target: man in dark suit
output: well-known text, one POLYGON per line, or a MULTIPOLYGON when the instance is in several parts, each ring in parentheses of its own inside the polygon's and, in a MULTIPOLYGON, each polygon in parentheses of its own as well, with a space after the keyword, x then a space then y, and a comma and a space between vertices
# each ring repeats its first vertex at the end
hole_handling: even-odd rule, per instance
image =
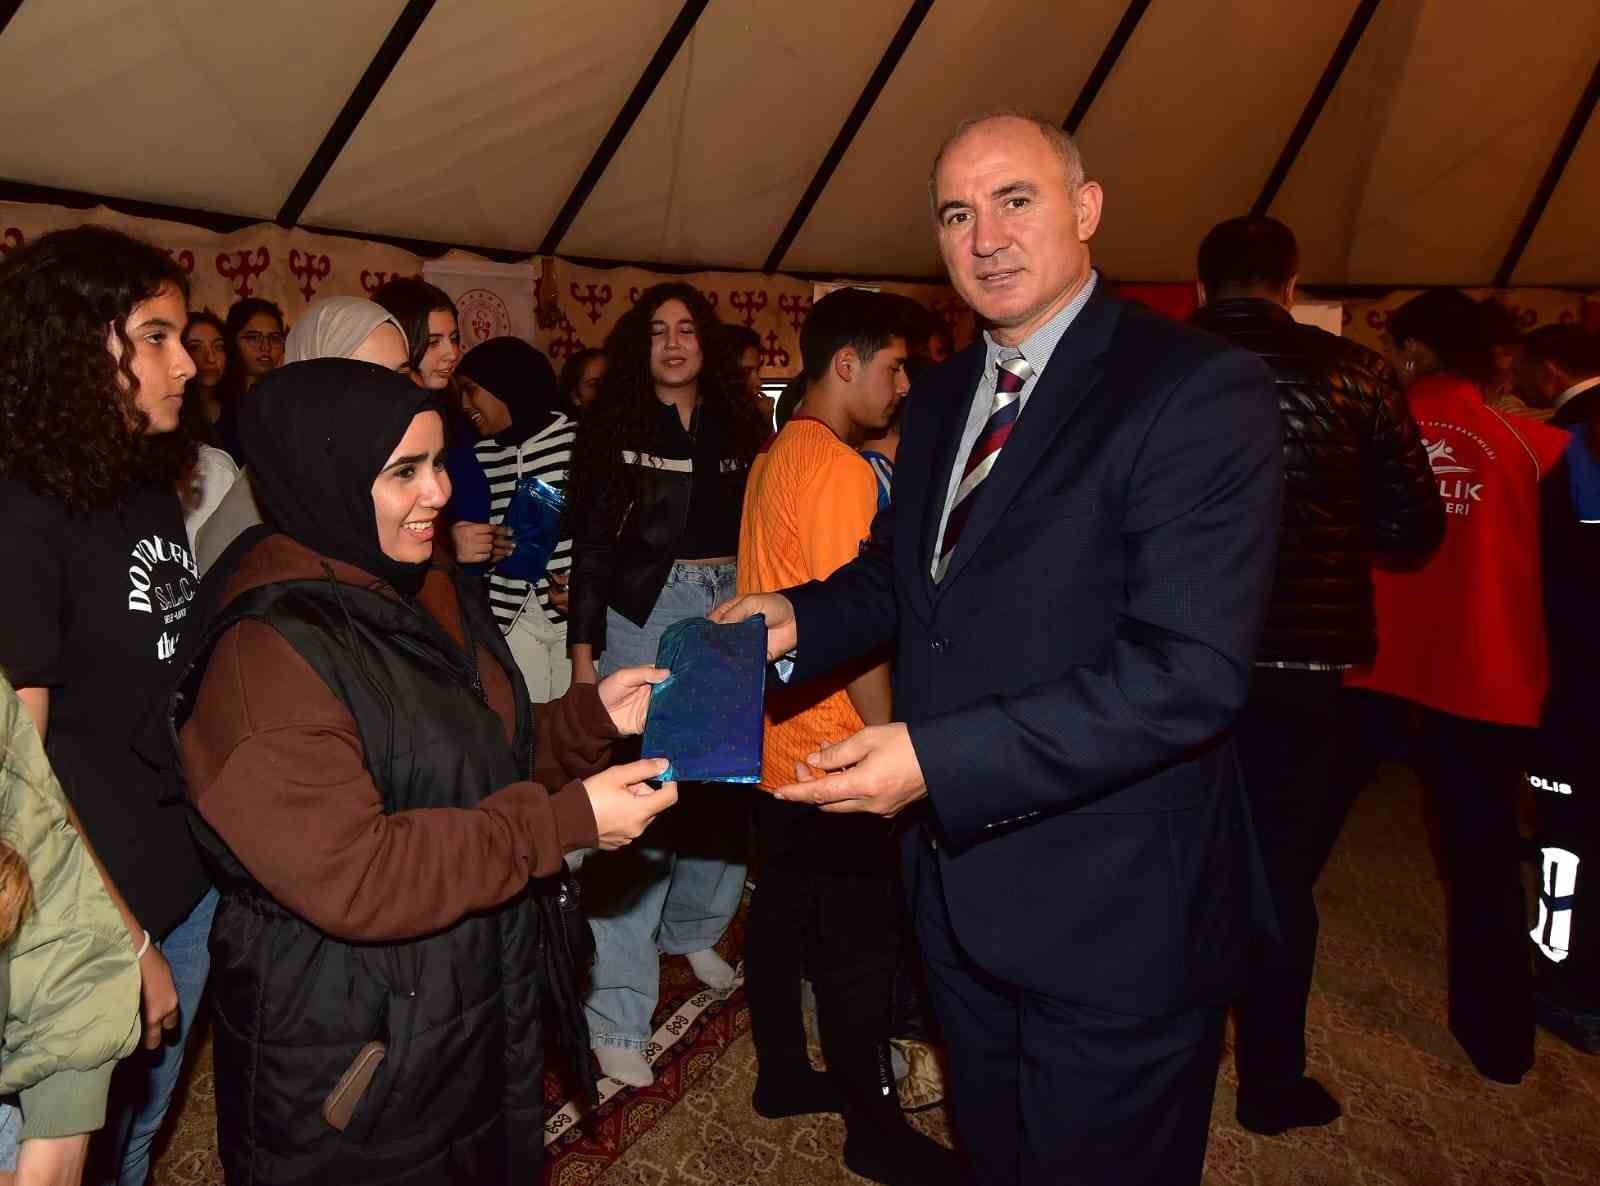
POLYGON ((901 852, 935 1010, 946 1042, 957 1132, 977 1183, 1172 1185, 1200 1180, 1226 1004, 1238 986, 1254 910, 1269 914, 1229 729, 1245 697, 1272 573, 1282 474, 1279 419, 1268 374, 1255 357, 1118 300, 1091 268, 1088 245, 1100 219, 1102 189, 1084 176, 1075 146, 1054 124, 1006 114, 964 124, 935 160, 932 194, 938 238, 953 284, 990 327, 983 338, 922 379, 908 409, 892 506, 881 512, 862 556, 826 581, 722 606, 722 621, 766 613, 773 657, 788 655, 801 680, 892 640, 896 645, 896 721, 822 748, 778 796, 832 810, 906 814, 901 852))

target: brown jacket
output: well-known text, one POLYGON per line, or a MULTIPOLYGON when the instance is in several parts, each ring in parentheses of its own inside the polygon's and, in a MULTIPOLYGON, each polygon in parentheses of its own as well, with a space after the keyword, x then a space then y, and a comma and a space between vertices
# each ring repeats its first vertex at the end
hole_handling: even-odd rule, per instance
MULTIPOLYGON (((475 807, 385 812, 379 790, 364 766, 362 743, 353 717, 301 656, 268 625, 247 620, 231 628, 217 644, 180 740, 192 802, 247 869, 276 900, 330 935, 352 941, 395 941, 447 927, 470 913, 499 906, 534 877, 556 872, 563 853, 596 844, 596 824, 581 779, 606 767, 616 730, 593 685, 576 685, 560 700, 534 706, 537 748, 533 781, 514 783, 491 793, 475 807)), ((280 534, 250 550, 226 588, 224 604, 253 588, 285 579, 326 579, 325 563, 342 583, 386 590, 375 578, 350 565, 328 560, 280 534)), ((418 602, 461 643, 460 608, 443 561, 437 561, 418 602)), ((477 662, 487 700, 504 721, 509 740, 515 727, 512 681, 481 646, 477 662)))

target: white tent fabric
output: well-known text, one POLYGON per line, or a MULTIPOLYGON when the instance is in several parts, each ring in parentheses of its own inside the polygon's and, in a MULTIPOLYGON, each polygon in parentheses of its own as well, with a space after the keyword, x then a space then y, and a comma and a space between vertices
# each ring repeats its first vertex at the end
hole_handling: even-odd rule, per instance
MULTIPOLYGON (((423 13, 418 29, 326 169, 316 169, 299 224, 513 251, 723 269, 762 268, 908 14, 908 0, 436 0, 277 0, 267 5, 186 0, 24 0, 0 36, 1 182, 40 186, 261 220, 278 215, 398 20, 423 13), (596 153, 674 27, 695 18, 612 153, 596 153), (577 211, 557 243, 546 239, 572 196, 577 211), (603 165, 593 186, 578 184, 590 165, 603 165)), ((1114 277, 1147 283, 1190 279, 1195 241, 1208 225, 1252 205, 1359 3, 1287 4, 1272 0, 1077 0, 918 0, 909 11, 925 14, 776 267, 805 273, 938 276, 925 195, 927 164, 941 137, 965 113, 1017 105, 1061 121, 1083 91, 1119 23, 1140 16, 1077 130, 1090 169, 1109 193, 1098 258, 1114 277)), ((1600 7, 1591 0, 1545 0, 1534 12, 1515 0, 1383 0, 1271 207, 1300 233, 1309 283, 1378 285, 1491 283, 1600 58, 1600 7)), ((1600 133, 1591 127, 1580 141, 1512 278, 1517 285, 1600 285, 1600 238, 1586 198, 1600 188, 1600 133)))

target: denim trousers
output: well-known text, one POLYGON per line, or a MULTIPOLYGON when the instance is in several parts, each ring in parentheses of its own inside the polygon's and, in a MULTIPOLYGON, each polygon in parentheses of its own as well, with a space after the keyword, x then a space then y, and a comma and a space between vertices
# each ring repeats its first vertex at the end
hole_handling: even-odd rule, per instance
POLYGON ((197 1015, 210 967, 208 940, 219 895, 211 888, 186 918, 156 944, 169 962, 179 1001, 179 1024, 176 1032, 159 1050, 138 1049, 119 1065, 113 1077, 107 1108, 107 1122, 99 1148, 94 1151, 87 1180, 126 1186, 143 1186, 149 1175, 151 1148, 166 1115, 182 1067, 186 1044, 197 1015))
MULTIPOLYGON (((750 788, 680 783, 678 803, 659 817, 641 839, 617 851, 588 854, 582 866, 584 903, 595 936, 597 956, 586 1006, 592 1042, 644 1050, 650 1039, 650 1023, 659 997, 659 954, 684 954, 709 948, 719 940, 738 907, 744 887, 750 788)), ((622 667, 654 664, 661 633, 677 621, 706 615, 715 605, 736 595, 734 565, 675 565, 645 625, 640 627, 613 610, 607 612, 607 643, 598 666, 602 677, 622 667)))

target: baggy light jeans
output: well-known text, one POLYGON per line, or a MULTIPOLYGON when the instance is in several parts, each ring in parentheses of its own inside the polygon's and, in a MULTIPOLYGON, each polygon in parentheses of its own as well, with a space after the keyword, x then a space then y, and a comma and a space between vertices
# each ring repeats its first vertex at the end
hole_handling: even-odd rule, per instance
MULTIPOLYGON (((650 1039, 650 1023, 659 997, 659 954, 685 954, 711 947, 721 938, 739 905, 745 881, 750 789, 700 783, 680 784, 678 803, 659 817, 641 839, 621 849, 587 855, 582 867, 584 902, 596 940, 597 957, 586 1007, 592 1042, 644 1050, 650 1039)), ((602 677, 624 666, 653 665, 662 632, 679 620, 706 615, 716 604, 735 596, 735 566, 677 565, 673 568, 644 628, 610 609, 607 614, 607 644, 597 668, 602 677)))

